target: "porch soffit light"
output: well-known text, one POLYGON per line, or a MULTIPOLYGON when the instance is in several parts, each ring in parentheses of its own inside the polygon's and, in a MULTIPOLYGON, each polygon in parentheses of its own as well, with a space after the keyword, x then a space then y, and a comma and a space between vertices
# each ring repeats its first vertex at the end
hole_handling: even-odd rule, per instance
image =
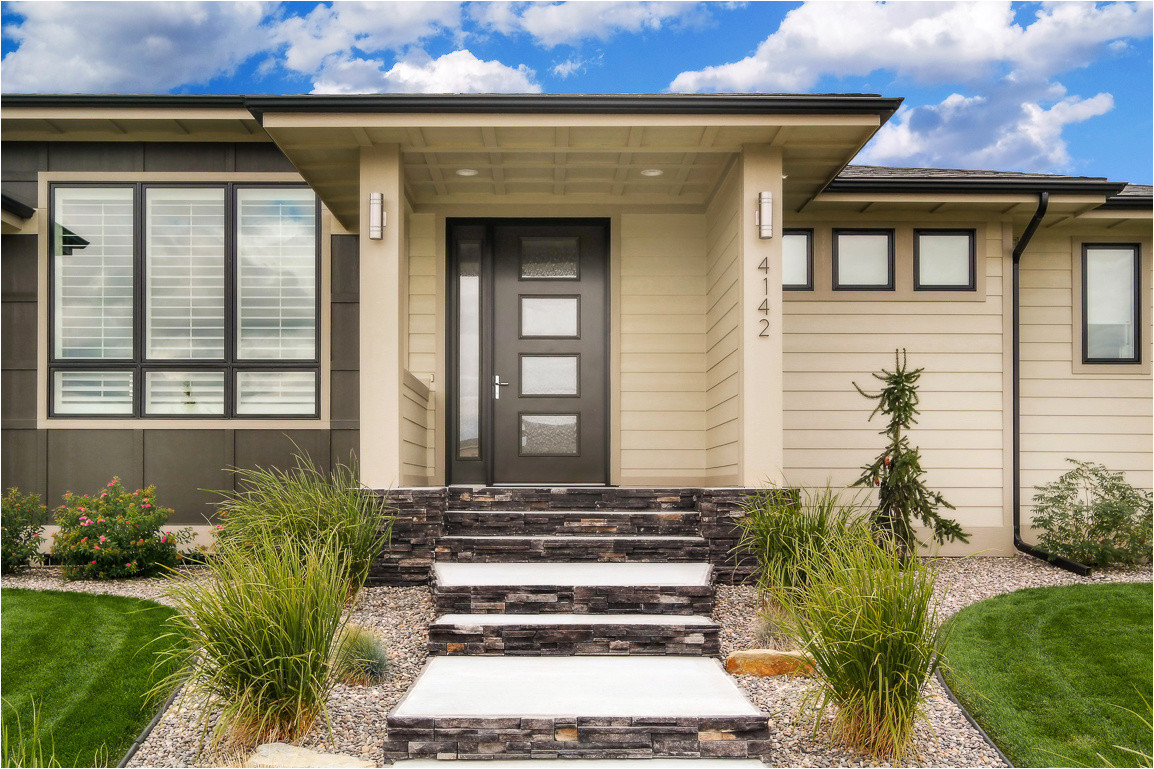
POLYGON ((662 169, 652 168, 648 168, 640 171, 640 175, 648 177, 657 177, 661 176, 665 173, 662 169))
POLYGON ((459 168, 454 172, 459 176, 466 177, 470 177, 477 176, 479 172, 477 169, 469 168, 459 168))

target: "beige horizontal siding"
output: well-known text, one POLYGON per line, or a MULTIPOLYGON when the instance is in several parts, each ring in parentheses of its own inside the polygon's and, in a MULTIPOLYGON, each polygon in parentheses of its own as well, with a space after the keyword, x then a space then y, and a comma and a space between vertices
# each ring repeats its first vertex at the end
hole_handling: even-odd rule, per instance
POLYGON ((707 209, 705 373, 706 377, 706 450, 705 463, 708 482, 713 485, 737 484, 740 458, 739 445, 742 435, 739 380, 740 360, 740 240, 739 236, 740 204, 737 172, 732 172, 707 209))
MULTIPOLYGON (((408 370, 423 383, 432 382, 436 371, 438 346, 437 319, 441 310, 438 300, 438 285, 443 278, 438 267, 435 237, 435 216, 431 214, 409 214, 407 221, 408 257, 408 315, 407 354, 408 370)), ((421 473, 427 479, 421 482, 426 484, 435 467, 436 397, 429 397, 424 407, 425 412, 423 424, 426 428, 424 458, 420 461, 421 473)), ((411 445, 406 438, 406 448, 411 445)))
POLYGON ((401 452, 402 470, 401 485, 428 485, 431 472, 428 453, 431 443, 431 433, 428 419, 430 403, 427 389, 411 375, 406 375, 402 380, 401 427, 402 448, 401 452))

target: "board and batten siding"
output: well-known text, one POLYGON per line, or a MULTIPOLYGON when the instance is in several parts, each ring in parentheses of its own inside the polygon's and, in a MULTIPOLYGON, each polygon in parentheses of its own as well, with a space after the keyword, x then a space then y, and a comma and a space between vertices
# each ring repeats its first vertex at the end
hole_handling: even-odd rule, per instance
POLYGON ((402 459, 404 475, 416 479, 404 482, 423 485, 429 483, 436 464, 435 450, 436 399, 433 385, 437 362, 439 301, 438 296, 438 269, 435 232, 436 218, 432 213, 408 214, 406 226, 408 254, 408 307, 407 360, 408 373, 416 378, 419 389, 406 380, 404 391, 402 438, 403 444, 402 459), (418 414, 417 401, 423 401, 424 414, 418 414), (424 435, 418 436, 420 425, 424 425, 424 435), (423 396, 417 391, 424 388, 423 396))
POLYGON ((730 173, 707 208, 706 297, 706 350, 705 355, 706 399, 706 480, 711 487, 738 484, 740 442, 742 435, 740 393, 740 338, 739 327, 741 315, 739 278, 740 262, 739 218, 740 210, 738 172, 735 167, 730 173))
MULTIPOLYGON (((1148 369, 1135 364, 1133 373, 1120 373, 1114 365, 1108 374, 1090 364, 1080 366, 1081 350, 1076 348, 1076 330, 1081 324, 1080 302, 1074 300, 1080 279, 1081 241, 1072 237, 1038 235, 1031 243, 1021 262, 1021 437, 1023 523, 1028 523, 1035 486, 1053 481, 1072 467, 1067 458, 1100 463, 1112 470, 1124 472, 1129 484, 1149 490, 1154 484, 1152 445, 1152 380, 1148 369)), ((1150 264, 1148 255, 1144 261, 1141 341, 1144 360, 1150 361, 1154 311, 1150 290, 1150 264)), ((1121 239, 1141 243, 1145 254, 1150 252, 1150 238, 1121 239)), ((1118 236, 1098 238, 1088 234, 1085 241, 1120 240, 1118 236)))
POLYGON ((702 484, 705 461, 705 264, 706 238, 704 217, 690 214, 627 214, 620 216, 620 316, 619 320, 620 420, 620 483, 627 485, 685 485, 702 484))
MULTIPOLYGON (((870 374, 894 367, 894 350, 906 348, 910 367, 926 369, 919 382, 920 415, 908 438, 921 450, 927 483, 958 509, 952 516, 970 531, 1007 525, 1005 452, 1004 341, 1003 259, 1006 255, 1002 226, 995 223, 976 231, 986 247, 978 250, 978 270, 984 270, 984 294, 967 301, 945 300, 903 289, 912 286, 912 227, 937 225, 922 220, 869 225, 895 227, 896 277, 900 293, 888 292, 867 298, 858 293, 820 297, 784 294, 784 478, 777 480, 791 486, 820 487, 828 482, 837 488, 853 482, 884 445, 884 416, 868 419, 875 404, 855 391, 854 382, 875 393, 881 384, 870 374)), ((830 281, 831 227, 865 226, 863 222, 788 222, 789 227, 815 227, 815 281, 830 281)))

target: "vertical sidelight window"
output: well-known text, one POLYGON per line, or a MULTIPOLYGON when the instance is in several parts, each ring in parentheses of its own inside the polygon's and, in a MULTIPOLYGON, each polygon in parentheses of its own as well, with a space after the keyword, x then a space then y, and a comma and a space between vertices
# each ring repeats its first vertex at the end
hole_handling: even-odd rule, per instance
POLYGON ((481 377, 481 275, 482 245, 479 240, 457 242, 457 361, 458 377, 457 400, 457 458, 465 460, 480 459, 481 377))
POLYGON ((301 186, 222 184, 178 185, 118 184, 51 186, 50 414, 54 416, 188 417, 316 417, 319 413, 317 197, 301 186))
POLYGON ((1083 362, 1088 363, 1140 363, 1140 354, 1139 249, 1135 244, 1084 244, 1082 255, 1082 286, 1083 362))
POLYGON ((784 290, 813 290, 813 231, 808 229, 784 230, 782 237, 782 286, 784 290))

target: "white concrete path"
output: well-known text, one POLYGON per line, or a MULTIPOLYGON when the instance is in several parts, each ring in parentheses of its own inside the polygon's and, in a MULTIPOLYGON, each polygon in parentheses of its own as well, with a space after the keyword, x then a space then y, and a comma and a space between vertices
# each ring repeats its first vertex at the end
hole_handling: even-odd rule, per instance
POLYGON ((434 573, 438 585, 446 587, 467 586, 543 585, 548 586, 709 586, 711 565, 707 563, 545 563, 434 563, 434 573))

